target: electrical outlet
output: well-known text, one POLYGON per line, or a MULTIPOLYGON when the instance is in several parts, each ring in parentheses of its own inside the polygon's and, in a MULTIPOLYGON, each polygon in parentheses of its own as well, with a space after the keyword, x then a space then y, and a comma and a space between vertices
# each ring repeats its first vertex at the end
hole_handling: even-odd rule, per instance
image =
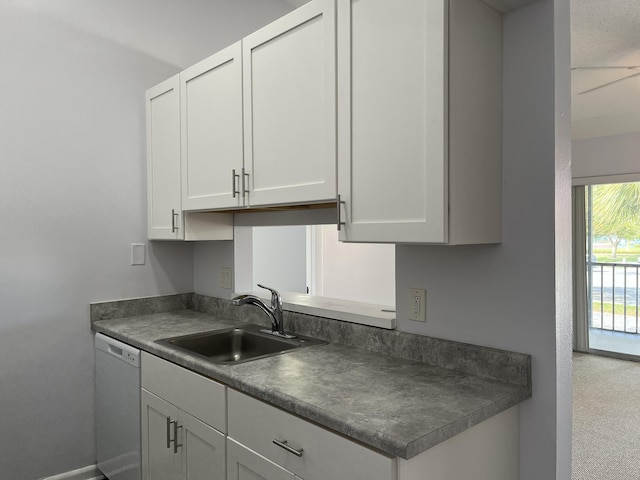
POLYGON ((220 270, 220 288, 228 289, 232 289, 232 269, 227 267, 221 267, 220 270))
POLYGON ((420 289, 410 288, 409 291, 408 305, 409 315, 409 319, 415 321, 426 322, 426 290, 420 289))

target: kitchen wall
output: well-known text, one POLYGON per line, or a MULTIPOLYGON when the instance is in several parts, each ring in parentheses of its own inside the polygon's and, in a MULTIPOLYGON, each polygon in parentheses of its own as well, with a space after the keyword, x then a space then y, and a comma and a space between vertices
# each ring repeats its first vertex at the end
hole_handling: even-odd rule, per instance
MULTIPOLYGON (((218 266, 233 266, 232 242, 206 242, 196 245, 165 242, 150 244, 146 267, 129 266, 129 244, 145 241, 143 90, 288 11, 292 7, 279 0, 199 0, 175 2, 86 0, 26 1, 0 0, 0 166, 0 203, 3 207, 0 247, 0 409, 0 432, 10 432, 10 441, 0 442, 0 478, 32 479, 94 464, 92 347, 88 319, 88 302, 187 291, 228 294, 217 290, 218 266)), ((406 320, 406 305, 399 304, 400 329, 533 354, 534 396, 521 407, 522 480, 569 478, 570 442, 570 314, 568 214, 568 92, 561 71, 568 66, 568 0, 544 0, 505 17, 504 244, 496 246, 443 248, 408 246, 397 248, 397 298, 405 298, 409 285, 428 289, 428 324, 420 328, 406 320), (556 109, 566 108, 562 118, 556 109)))
POLYGON ((89 321, 89 302, 191 291, 194 283, 192 244, 146 241, 144 90, 292 9, 282 0, 184 0, 172 2, 113 0, 0 0, 0 225, 0 420, 0 479, 30 480, 95 464, 93 396, 93 349, 89 321), (130 243, 147 243, 147 265, 130 267, 130 243))
MULTIPOLYGON (((504 16, 504 68, 503 213, 504 241, 501 245, 457 247, 398 246, 396 256, 396 298, 405 299, 408 287, 427 288, 427 325, 407 321, 407 305, 398 301, 398 327, 402 330, 528 353, 533 356, 533 398, 521 405, 521 480, 569 479, 571 452, 571 249, 570 187, 569 4, 568 0, 541 0, 535 4, 504 16)), ((229 263, 229 259, 211 253, 217 246, 213 244, 195 251, 195 264, 207 260, 209 273, 229 263)), ((195 290, 205 294, 217 278, 215 273, 196 277, 195 290)))
POLYGON ((533 356, 533 398, 521 405, 521 480, 558 479, 568 480, 570 476, 571 440, 571 250, 569 92, 569 27, 568 2, 544 0, 506 16, 504 24, 503 213, 503 243, 498 245, 443 248, 412 246, 397 246, 397 299, 410 287, 422 287, 427 289, 427 325, 407 320, 407 305, 398 303, 398 324, 402 330, 527 353, 533 356))

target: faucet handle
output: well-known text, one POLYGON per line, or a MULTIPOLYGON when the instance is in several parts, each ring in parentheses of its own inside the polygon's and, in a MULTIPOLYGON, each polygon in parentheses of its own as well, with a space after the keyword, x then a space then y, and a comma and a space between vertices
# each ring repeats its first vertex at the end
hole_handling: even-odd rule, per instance
POLYGON ((265 286, 261 284, 257 284, 258 287, 269 290, 272 294, 271 299, 271 307, 275 309, 277 308, 281 310, 282 308, 282 302, 280 293, 276 290, 272 288, 265 286))

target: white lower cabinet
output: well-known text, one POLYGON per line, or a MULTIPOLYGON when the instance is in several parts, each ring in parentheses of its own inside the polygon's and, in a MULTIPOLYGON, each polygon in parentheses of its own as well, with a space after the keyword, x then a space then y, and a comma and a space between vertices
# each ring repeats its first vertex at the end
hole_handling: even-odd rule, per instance
POLYGON ((230 438, 227 438, 227 480, 294 480, 299 478, 292 473, 266 458, 247 448, 230 438))
POLYGON ((150 480, 174 480, 178 479, 195 480, 223 480, 225 475, 225 435, 166 401, 143 389, 142 394, 143 418, 143 478, 150 480))
POLYGON ((169 422, 173 419, 177 420, 178 408, 143 389, 141 394, 142 408, 142 438, 143 478, 150 480, 170 480, 179 477, 181 459, 171 450, 171 426, 169 422))
POLYGON ((142 464, 143 480, 454 480, 466 478, 477 480, 516 480, 519 474, 519 415, 517 406, 496 415, 408 460, 393 457, 362 445, 324 428, 167 361, 143 352, 141 365, 142 381, 142 464))
POLYGON ((143 354, 142 367, 142 462, 143 480, 224 480, 226 473, 226 436, 224 432, 226 424, 226 388, 221 384, 148 354, 143 354))
MULTIPOLYGON (((346 479, 353 480, 396 480, 396 459, 370 449, 272 406, 236 391, 228 390, 228 417, 229 443, 234 441, 246 448, 248 452, 244 451, 239 460, 249 462, 249 458, 257 465, 263 464, 268 465, 274 464, 304 480, 346 479)), ((292 476, 284 477, 259 476, 255 477, 248 476, 243 478, 297 478, 292 476)), ((239 461, 227 458, 232 469, 241 468, 232 463, 239 461)), ((228 476, 227 480, 235 480, 238 476, 228 476)), ((245 468, 251 468, 248 462, 245 468)), ((228 455, 232 455, 230 447, 228 455)))

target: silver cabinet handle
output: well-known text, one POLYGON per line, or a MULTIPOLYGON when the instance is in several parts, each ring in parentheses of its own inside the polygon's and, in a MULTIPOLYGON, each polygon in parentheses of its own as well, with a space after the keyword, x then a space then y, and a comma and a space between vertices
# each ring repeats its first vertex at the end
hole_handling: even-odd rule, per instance
POLYGON ((239 182, 239 179, 240 175, 236 174, 236 169, 232 169, 232 195, 234 199, 238 193, 240 195, 240 191, 236 189, 236 180, 237 178, 239 182))
POLYGON ((179 228, 177 225, 177 221, 176 221, 179 214, 175 212, 175 209, 172 209, 172 233, 175 233, 179 228))
POLYGON ((167 448, 171 448, 171 443, 174 443, 173 452, 177 454, 177 449, 183 445, 178 443, 177 439, 178 429, 183 427, 178 425, 177 421, 171 420, 170 417, 166 417, 167 425, 167 448), (171 425, 173 425, 173 439, 171 439, 171 425))
POLYGON ((178 448, 183 446, 182 444, 178 444, 177 436, 178 434, 178 429, 182 429, 182 426, 178 426, 177 421, 173 421, 173 426, 174 440, 173 438, 174 447, 173 452, 176 453, 178 452, 178 448))
POLYGON ((245 179, 249 180, 248 179, 250 175, 249 173, 245 173, 245 168, 242 168, 242 185, 241 183, 242 189, 242 193, 243 199, 245 196, 249 191, 248 184, 245 186, 245 179))
POLYGON ((341 221, 341 205, 346 205, 346 202, 341 200, 341 196, 339 193, 337 196, 337 230, 341 231, 342 226, 346 225, 346 222, 341 221))
POLYGON ((302 457, 303 455, 303 448, 297 449, 294 448, 289 445, 288 446, 287 440, 280 440, 274 439, 272 443, 282 448, 288 452, 298 457, 302 457))
POLYGON ((167 417, 166 420, 166 433, 167 447, 165 448, 169 449, 171 445, 170 433, 171 431, 171 423, 170 417, 167 417))

